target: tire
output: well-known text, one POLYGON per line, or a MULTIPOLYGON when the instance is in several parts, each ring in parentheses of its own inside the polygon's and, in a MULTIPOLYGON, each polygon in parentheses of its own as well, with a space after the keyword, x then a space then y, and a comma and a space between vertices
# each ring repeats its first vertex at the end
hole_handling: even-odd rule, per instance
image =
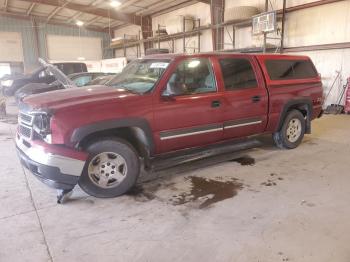
POLYGON ((275 143, 277 147, 285 149, 293 149, 299 146, 303 139, 305 132, 305 125, 306 127, 305 119, 303 115, 300 111, 296 110, 291 110, 287 115, 284 120, 283 124, 280 130, 272 135, 275 143))
POLYGON ((140 161, 137 153, 133 147, 125 140, 117 138, 106 138, 95 142, 87 147, 87 152, 89 152, 89 156, 84 167, 82 175, 79 180, 78 184, 89 195, 100 198, 113 198, 124 194, 134 186, 140 173, 140 161))

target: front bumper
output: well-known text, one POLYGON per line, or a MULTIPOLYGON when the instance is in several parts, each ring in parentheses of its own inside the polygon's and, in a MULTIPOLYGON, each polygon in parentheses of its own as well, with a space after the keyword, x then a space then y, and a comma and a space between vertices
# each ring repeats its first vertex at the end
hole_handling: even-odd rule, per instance
POLYGON ((43 143, 31 143, 25 140, 17 134, 16 139, 16 146, 18 155, 22 165, 29 169, 36 177, 49 186, 58 189, 72 189, 77 183, 84 167, 87 156, 85 153, 65 148, 64 149, 59 146, 51 145, 43 143))

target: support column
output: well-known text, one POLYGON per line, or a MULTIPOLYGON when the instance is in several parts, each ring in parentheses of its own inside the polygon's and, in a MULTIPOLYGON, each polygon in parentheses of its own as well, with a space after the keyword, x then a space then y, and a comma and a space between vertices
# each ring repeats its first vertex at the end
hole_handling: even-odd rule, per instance
MULTIPOLYGON (((34 43, 35 47, 36 61, 37 59, 36 64, 38 64, 38 59, 40 56, 40 48, 38 27, 37 21, 33 18, 31 20, 34 33, 34 43)), ((43 58, 46 59, 47 59, 47 57, 43 58)))
MULTIPOLYGON (((149 16, 144 16, 146 17, 142 17, 141 22, 141 29, 142 37, 144 40, 149 38, 153 36, 152 29, 152 18, 149 16)), ((146 54, 146 50, 153 47, 153 42, 144 42, 144 51, 146 54)))
POLYGON ((286 10, 286 0, 283 0, 282 18, 282 23, 281 36, 280 53, 283 53, 284 45, 284 36, 285 30, 286 10))
POLYGON ((225 0, 211 0, 210 6, 211 8, 211 23, 213 27, 212 28, 212 34, 213 50, 220 50, 224 49, 224 29, 221 25, 221 27, 217 26, 221 24, 225 21, 224 20, 225 0))

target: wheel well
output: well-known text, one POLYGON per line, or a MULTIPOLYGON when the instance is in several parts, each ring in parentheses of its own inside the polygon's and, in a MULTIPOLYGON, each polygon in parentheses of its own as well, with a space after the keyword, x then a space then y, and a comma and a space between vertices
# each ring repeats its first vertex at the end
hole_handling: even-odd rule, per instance
POLYGON ((286 112, 286 113, 283 118, 284 119, 288 113, 289 112, 292 110, 296 110, 300 111, 303 115, 305 119, 306 123, 306 128, 305 132, 308 134, 312 133, 311 132, 311 110, 310 106, 306 103, 299 103, 297 104, 293 104, 289 106, 286 112))
POLYGON ((310 112, 309 113, 309 108, 307 104, 294 104, 296 105, 292 105, 288 108, 287 112, 290 112, 292 110, 297 110, 299 111, 304 115, 302 116, 307 117, 308 116, 310 112))
POLYGON ((150 148, 149 143, 146 136, 144 132, 141 128, 137 127, 119 127, 121 128, 116 128, 99 131, 93 133, 88 135, 82 139, 79 143, 78 147, 85 149, 91 144, 100 139, 106 137, 116 137, 121 138, 125 140, 131 144, 137 152, 139 156, 148 159, 150 154, 150 148))

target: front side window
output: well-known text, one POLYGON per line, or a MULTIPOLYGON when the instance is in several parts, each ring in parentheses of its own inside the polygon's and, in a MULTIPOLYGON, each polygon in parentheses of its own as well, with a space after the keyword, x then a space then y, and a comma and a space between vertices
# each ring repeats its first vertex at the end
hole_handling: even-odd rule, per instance
POLYGON ((233 90, 251 88, 257 87, 257 82, 255 74, 251 64, 249 60, 245 59, 237 58, 227 58, 219 60, 224 81, 226 90, 233 90))
POLYGON ((138 59, 128 64, 120 74, 119 74, 110 81, 109 81, 107 85, 112 87, 124 89, 128 90, 132 92, 141 93, 145 93, 151 91, 154 87, 168 66, 171 60, 142 59, 138 59))
POLYGON ((216 92, 216 88, 214 76, 211 65, 208 59, 192 59, 186 60, 180 63, 175 70, 168 81, 166 89, 164 93, 166 95, 183 95, 198 94, 205 93, 216 92))

